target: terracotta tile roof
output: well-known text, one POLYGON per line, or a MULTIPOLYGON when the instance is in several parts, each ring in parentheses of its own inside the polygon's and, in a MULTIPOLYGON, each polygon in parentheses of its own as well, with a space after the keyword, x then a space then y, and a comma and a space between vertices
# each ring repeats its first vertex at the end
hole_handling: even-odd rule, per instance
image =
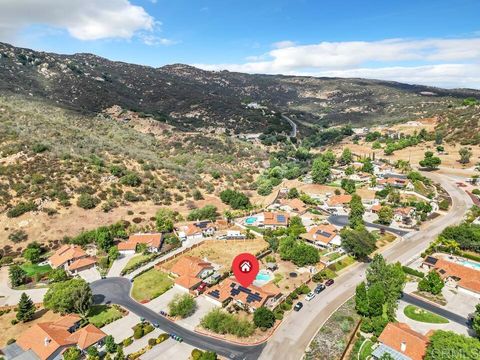
POLYGON ((89 266, 91 266, 97 263, 97 259, 94 257, 86 257, 76 260, 72 263, 71 262, 70 266, 67 268, 72 271, 83 268, 89 266))
POLYGON ((317 242, 321 242, 325 244, 329 244, 338 234, 338 230, 334 226, 330 224, 322 225, 312 227, 307 233, 301 235, 301 237, 307 240, 317 242))
POLYGON ((262 287, 251 285, 247 288, 244 287, 239 284, 232 278, 227 278, 210 289, 206 294, 208 296, 218 301, 223 302, 228 299, 231 298, 249 306, 252 308, 256 308, 260 307, 270 298, 278 295, 279 291, 275 288, 271 286, 267 286, 268 284, 262 287))
POLYGON ((373 205, 371 209, 373 211, 377 212, 381 210, 382 206, 383 205, 377 204, 375 205, 373 205))
POLYGON ((435 264, 434 269, 438 272, 442 279, 450 278, 451 277, 459 279, 457 282, 458 286, 462 287, 475 292, 480 293, 480 271, 474 269, 457 263, 446 260, 440 257, 435 264))
POLYGON ((327 204, 330 206, 343 205, 351 202, 352 196, 347 194, 342 194, 344 195, 336 195, 332 196, 328 199, 327 204))
POLYGON ((64 245, 54 253, 49 259, 50 263, 54 268, 58 268, 69 261, 75 260, 80 258, 86 256, 85 251, 78 246, 74 245, 64 245))
POLYGON ((299 199, 295 199, 297 198, 293 199, 285 199, 281 200, 281 205, 286 206, 288 206, 293 210, 299 213, 304 213, 308 208, 304 202, 299 199))
POLYGON ((81 320, 81 316, 74 314, 68 314, 63 316, 52 324, 57 327, 64 327, 65 329, 69 329, 74 326, 77 322, 81 320))
POLYGON ((195 224, 189 224, 185 230, 185 234, 186 236, 190 236, 204 232, 195 224))
POLYGON ((212 264, 201 259, 197 257, 187 255, 182 257, 172 266, 171 271, 172 273, 179 277, 197 277, 200 273, 202 271, 206 269, 213 269, 212 264))
POLYGON ((132 242, 138 244, 145 244, 150 247, 159 248, 160 248, 162 240, 163 234, 161 233, 148 233, 144 234, 136 234, 130 235, 129 240, 127 241, 132 242))
POLYGON ((69 336, 68 340, 76 343, 78 347, 82 350, 84 350, 100 341, 107 336, 104 332, 93 325, 90 324, 78 330, 69 336))
POLYGON ((401 323, 389 323, 385 328, 379 337, 378 341, 399 352, 407 356, 413 360, 422 360, 426 353, 426 349, 428 344, 428 337, 427 337, 412 330, 407 324, 401 323))
POLYGON ((397 214, 398 214, 405 216, 409 216, 413 209, 412 207, 401 207, 399 208, 394 209, 394 213, 397 214))
POLYGON ((135 251, 137 243, 133 242, 125 241, 118 243, 117 247, 119 251, 127 251, 131 250, 135 251))
POLYGON ((264 217, 264 225, 277 225, 288 226, 289 218, 288 214, 283 213, 279 212, 265 212, 263 213, 264 217))

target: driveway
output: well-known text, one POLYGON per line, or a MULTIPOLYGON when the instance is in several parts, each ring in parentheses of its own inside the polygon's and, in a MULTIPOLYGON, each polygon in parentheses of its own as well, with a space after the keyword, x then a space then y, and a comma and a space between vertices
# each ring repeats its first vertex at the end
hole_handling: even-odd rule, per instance
POLYGON ((117 277, 121 276, 121 272, 125 267, 130 259, 136 255, 137 254, 129 254, 125 255, 122 255, 119 259, 115 260, 110 269, 107 275, 107 277, 117 277))
POLYGON ((99 269, 93 268, 82 271, 80 271, 77 275, 83 279, 88 283, 92 283, 93 282, 101 279, 101 276, 98 270, 99 269))
MULTIPOLYGON (((380 229, 384 229, 386 231, 390 232, 399 236, 404 236, 410 233, 409 231, 399 229, 379 224, 377 224, 369 222, 365 222, 365 225, 370 228, 380 229)), ((349 224, 348 223, 348 215, 330 215, 327 220, 334 225, 340 227, 344 227, 349 224)))
POLYGON ((143 318, 152 323, 158 324, 160 329, 168 333, 177 335, 183 338, 185 343, 197 348, 209 350, 233 360, 239 359, 246 360, 253 360, 258 358, 265 344, 249 346, 240 345, 202 335, 186 329, 162 316, 156 312, 141 304, 135 301, 129 296, 132 283, 127 278, 110 278, 97 281, 91 284, 91 288, 96 303, 104 303, 108 301, 122 306, 138 316, 143 318))
POLYGON ((43 298, 49 288, 32 289, 26 290, 15 290, 10 288, 9 283, 8 267, 4 267, 0 268, 0 306, 17 305, 20 299, 22 293, 26 293, 30 297, 34 303, 39 303, 43 302, 43 298))
POLYGON ((177 321, 178 324, 183 327, 193 331, 200 323, 201 319, 209 312, 213 309, 219 306, 214 304, 210 301, 208 301, 204 295, 200 295, 200 296, 196 298, 197 308, 194 314, 187 318, 177 321))
POLYGON ((177 341, 169 339, 157 345, 140 357, 141 360, 151 360, 166 359, 183 360, 187 360, 191 358, 191 351, 196 348, 184 342, 180 343, 177 341))
POLYGON ((168 305, 173 299, 176 295, 182 295, 186 293, 186 292, 182 290, 177 288, 174 286, 163 294, 154 299, 149 302, 144 304, 146 307, 158 313, 162 310, 166 312, 168 312, 168 305))
POLYGON ((105 326, 100 329, 108 335, 112 335, 114 338, 116 343, 119 343, 125 339, 133 335, 132 327, 140 322, 140 317, 132 312, 131 311, 128 315, 105 326))

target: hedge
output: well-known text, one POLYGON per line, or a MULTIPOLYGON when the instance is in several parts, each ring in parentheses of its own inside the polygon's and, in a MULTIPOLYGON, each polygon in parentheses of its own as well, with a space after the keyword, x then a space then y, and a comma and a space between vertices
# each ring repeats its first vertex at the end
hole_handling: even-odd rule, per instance
POLYGON ((423 278, 425 276, 423 272, 416 270, 406 266, 402 266, 403 271, 407 274, 421 278, 423 278))

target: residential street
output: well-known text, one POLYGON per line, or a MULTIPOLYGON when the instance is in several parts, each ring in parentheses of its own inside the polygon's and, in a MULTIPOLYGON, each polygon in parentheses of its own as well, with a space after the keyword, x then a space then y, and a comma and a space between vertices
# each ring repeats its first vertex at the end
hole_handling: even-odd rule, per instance
MULTIPOLYGON (((409 231, 403 230, 383 225, 373 223, 365 222, 365 224, 368 228, 383 229, 399 236, 404 236, 411 232, 409 231)), ((339 227, 344 227, 348 225, 349 218, 348 215, 330 215, 327 220, 332 224, 339 227)))
MULTIPOLYGON (((324 292, 313 301, 306 303, 302 310, 287 317, 268 342, 260 357, 261 360, 274 359, 297 360, 302 357, 310 341, 322 325, 334 311, 353 295, 357 284, 364 280, 367 264, 355 264, 346 272, 335 280, 335 284, 324 292)), ((433 173, 425 173, 424 175, 441 184, 448 192, 452 198, 453 204, 450 210, 446 216, 437 218, 426 224, 424 228, 419 232, 408 234, 401 240, 381 253, 389 261, 398 261, 405 263, 418 256, 439 233, 446 227, 460 222, 468 209, 472 204, 470 197, 455 185, 456 179, 451 179, 446 176, 433 173)))

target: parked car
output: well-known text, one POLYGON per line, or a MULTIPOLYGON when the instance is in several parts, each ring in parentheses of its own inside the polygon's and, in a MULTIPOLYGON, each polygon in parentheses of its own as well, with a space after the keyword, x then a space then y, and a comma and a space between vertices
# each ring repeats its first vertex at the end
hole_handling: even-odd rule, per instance
POLYGON ((205 291, 207 287, 207 283, 203 282, 196 288, 196 290, 199 294, 204 292, 205 291))
POLYGON ((303 304, 302 302, 298 302, 294 307, 294 311, 298 311, 297 312, 301 310, 303 308, 303 304))
POLYGON ((319 284, 314 290, 315 294, 319 294, 327 287, 323 284, 319 284))
POLYGON ((311 292, 307 294, 305 298, 306 301, 311 301, 314 297, 315 299, 316 294, 313 292, 311 292))
POLYGON ((334 284, 334 280, 332 279, 327 279, 325 283, 326 286, 330 286, 334 284))

